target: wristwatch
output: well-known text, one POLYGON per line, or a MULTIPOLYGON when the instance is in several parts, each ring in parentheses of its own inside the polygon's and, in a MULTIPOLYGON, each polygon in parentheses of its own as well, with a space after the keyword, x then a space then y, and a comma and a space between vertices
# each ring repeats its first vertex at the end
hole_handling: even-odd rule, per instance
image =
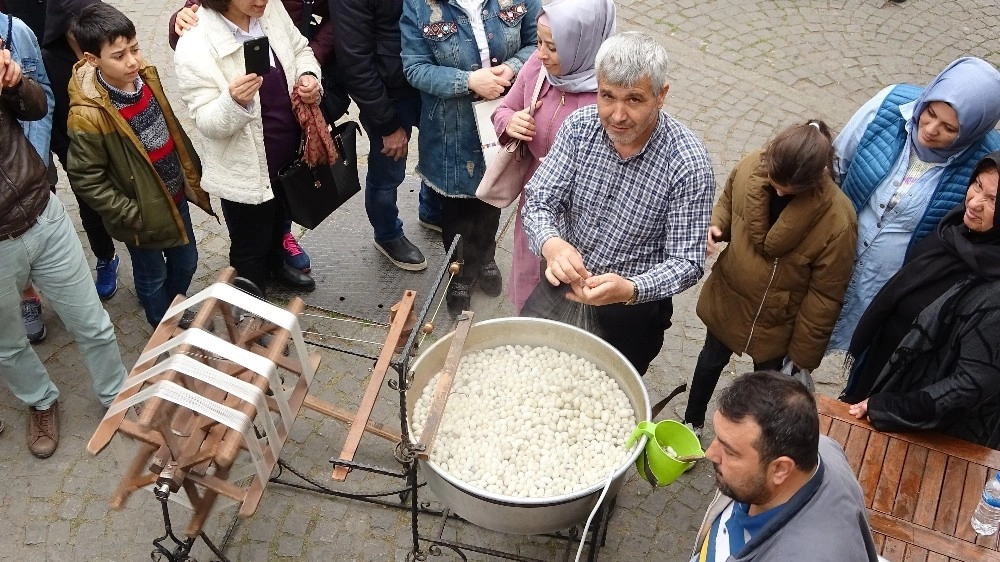
POLYGON ((625 300, 624 304, 630 306, 636 304, 639 294, 638 287, 634 280, 628 280, 632 285, 633 289, 631 297, 626 301, 625 300))

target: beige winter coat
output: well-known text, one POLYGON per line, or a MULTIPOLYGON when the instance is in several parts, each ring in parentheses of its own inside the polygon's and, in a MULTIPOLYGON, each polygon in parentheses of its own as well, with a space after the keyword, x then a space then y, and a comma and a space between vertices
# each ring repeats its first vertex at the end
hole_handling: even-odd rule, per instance
POLYGON ((758 151, 745 156, 735 167, 713 212, 711 224, 720 228, 728 245, 721 253, 702 289, 696 311, 710 332, 737 354, 748 353, 757 363, 789 355, 798 367, 810 369, 818 367, 840 310, 853 267, 858 220, 850 202, 831 178, 826 179, 821 187, 795 196, 779 216, 775 224, 769 227, 770 183, 761 159, 762 153, 758 151))

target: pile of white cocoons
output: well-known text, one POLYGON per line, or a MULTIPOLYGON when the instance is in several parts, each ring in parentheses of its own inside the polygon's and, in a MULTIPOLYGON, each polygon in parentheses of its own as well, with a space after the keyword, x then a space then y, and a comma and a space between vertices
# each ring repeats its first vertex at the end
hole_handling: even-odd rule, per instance
MULTIPOLYGON (((508 345, 469 353, 462 357, 430 457, 441 469, 468 485, 500 495, 530 498, 550 497, 574 492, 606 480, 614 469, 625 463, 629 454, 623 445, 636 426, 635 412, 617 381, 585 359, 546 347, 508 345)), ((425 387, 414 407, 412 423, 415 439, 422 434, 438 378, 437 374, 425 387)))

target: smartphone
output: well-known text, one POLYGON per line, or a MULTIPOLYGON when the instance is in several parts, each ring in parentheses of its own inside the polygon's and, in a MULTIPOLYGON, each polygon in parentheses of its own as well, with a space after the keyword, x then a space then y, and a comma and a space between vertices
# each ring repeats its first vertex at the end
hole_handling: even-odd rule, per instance
POLYGON ((246 74, 254 74, 263 77, 270 71, 270 55, 269 42, 268 37, 264 36, 246 41, 243 45, 246 74))

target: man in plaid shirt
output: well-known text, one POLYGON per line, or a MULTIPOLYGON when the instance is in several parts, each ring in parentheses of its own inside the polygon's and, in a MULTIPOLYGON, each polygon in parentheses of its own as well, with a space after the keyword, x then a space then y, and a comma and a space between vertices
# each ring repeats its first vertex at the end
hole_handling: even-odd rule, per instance
POLYGON ((593 306, 594 326, 586 326, 618 349, 643 374, 659 351, 672 313, 672 296, 694 285, 704 272, 706 241, 716 184, 706 148, 692 132, 660 109, 668 90, 666 52, 653 38, 639 32, 626 32, 608 39, 597 54, 598 104, 579 109, 565 120, 547 157, 525 187, 524 225, 533 251, 545 258, 547 283, 540 282, 526 303, 522 315, 566 319, 566 300, 593 306))

